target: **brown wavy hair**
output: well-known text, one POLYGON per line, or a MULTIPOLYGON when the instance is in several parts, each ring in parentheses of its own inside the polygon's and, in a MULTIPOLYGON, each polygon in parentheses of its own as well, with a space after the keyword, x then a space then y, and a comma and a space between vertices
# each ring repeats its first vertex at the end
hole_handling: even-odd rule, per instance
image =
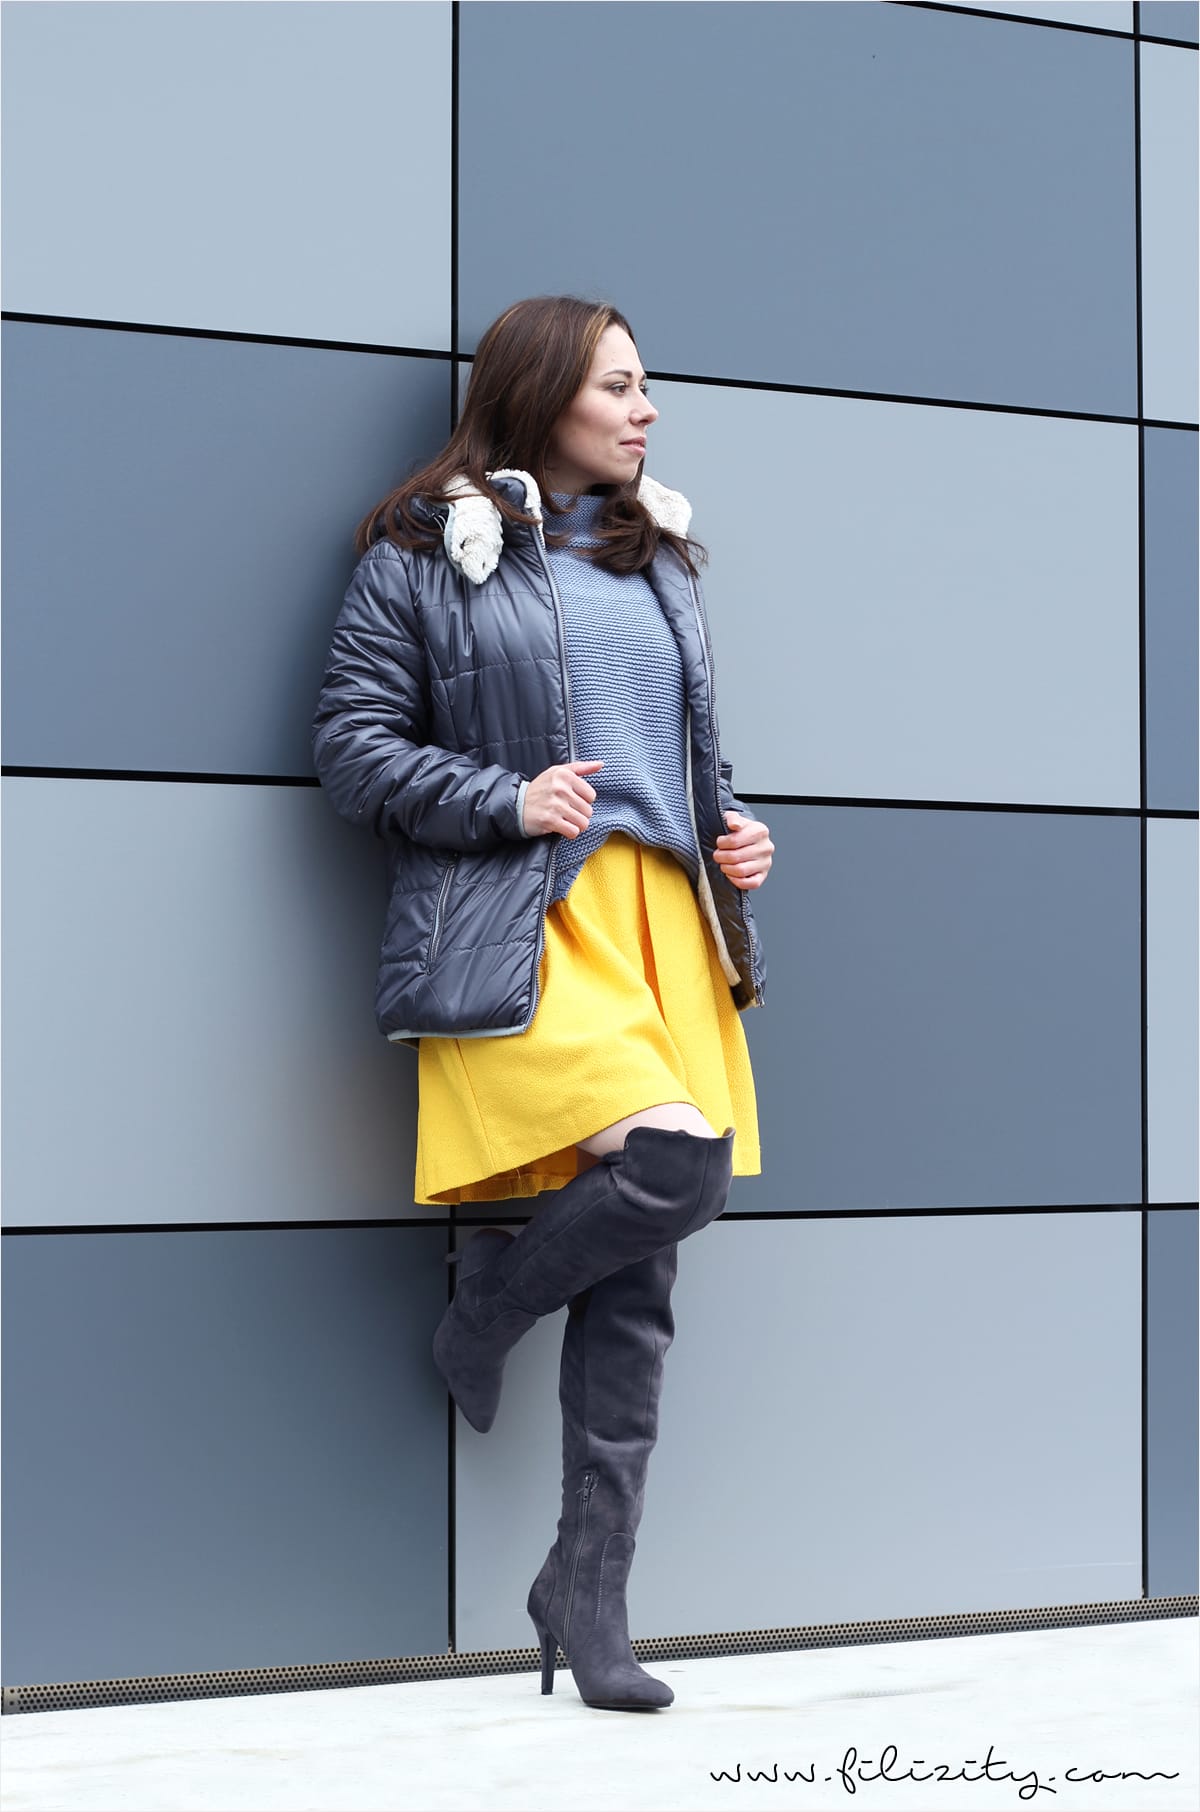
MULTIPOLYGON (((633 336, 626 318, 611 304, 564 296, 542 296, 515 302, 490 325, 479 342, 460 419, 444 449, 384 497, 357 526, 354 549, 360 554, 385 536, 404 549, 432 549, 441 544, 441 529, 413 513, 416 497, 432 505, 452 503, 446 487, 461 474, 493 500, 503 518, 530 526, 537 519, 508 501, 487 482, 487 471, 505 468, 525 470, 535 479, 542 499, 547 546, 560 546, 567 537, 549 532, 555 510, 544 465, 552 427, 586 381, 602 333, 614 324, 633 336)), ((650 563, 662 543, 671 547, 693 575, 707 556, 699 542, 661 528, 637 497, 642 464, 628 483, 612 487, 596 524, 600 544, 579 554, 618 574, 637 573, 650 563)))

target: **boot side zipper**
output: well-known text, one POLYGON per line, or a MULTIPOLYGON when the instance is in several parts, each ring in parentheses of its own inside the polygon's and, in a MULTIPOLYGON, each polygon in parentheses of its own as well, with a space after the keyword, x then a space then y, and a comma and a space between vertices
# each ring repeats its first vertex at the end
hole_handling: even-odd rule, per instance
POLYGON ((565 1605, 562 1643, 564 1656, 570 1661, 570 1626, 575 1586, 588 1524, 590 1497, 597 1481, 597 1473, 587 1472, 578 1495, 581 1499, 579 1531, 573 1552, 565 1605))

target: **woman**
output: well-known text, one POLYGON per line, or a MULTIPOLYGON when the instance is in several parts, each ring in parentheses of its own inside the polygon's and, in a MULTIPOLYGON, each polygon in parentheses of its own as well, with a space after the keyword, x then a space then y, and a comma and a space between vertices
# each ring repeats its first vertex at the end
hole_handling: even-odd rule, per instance
POLYGON ((657 416, 627 321, 610 305, 546 296, 511 306, 481 339, 459 425, 441 454, 381 502, 358 528, 359 561, 335 633, 313 735, 317 772, 340 812, 388 840, 389 901, 377 993, 378 1024, 390 1039, 418 1045, 419 1115, 415 1199, 423 1204, 543 1196, 519 1235, 485 1227, 455 1257, 458 1287, 434 1338, 434 1358, 457 1404, 477 1431, 492 1426, 506 1354, 538 1317, 569 1306, 560 1373, 564 1474, 560 1531, 528 1597, 549 1693, 559 1645, 588 1705, 649 1710, 674 1698, 633 1659, 624 1604, 672 1320, 677 1243, 722 1212, 732 1174, 759 1171, 754 1088, 738 1009, 762 1001, 762 964, 748 899, 772 864, 769 830, 735 801, 718 748, 711 661, 686 500, 643 475, 647 431, 657 416))

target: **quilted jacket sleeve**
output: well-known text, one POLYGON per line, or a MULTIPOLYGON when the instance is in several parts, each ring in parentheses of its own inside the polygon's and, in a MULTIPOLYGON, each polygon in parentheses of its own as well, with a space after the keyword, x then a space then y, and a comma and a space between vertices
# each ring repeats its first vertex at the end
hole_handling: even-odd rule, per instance
POLYGON ((720 764, 720 791, 722 812, 735 811, 747 819, 757 819, 757 813, 732 794, 732 763, 722 758, 720 764))
POLYGON ((319 779, 341 815, 384 836, 398 831, 420 843, 456 851, 481 850, 524 835, 519 817, 520 774, 429 743, 425 649, 412 597, 408 564, 391 542, 379 542, 360 559, 336 623, 313 728, 313 755, 319 779))

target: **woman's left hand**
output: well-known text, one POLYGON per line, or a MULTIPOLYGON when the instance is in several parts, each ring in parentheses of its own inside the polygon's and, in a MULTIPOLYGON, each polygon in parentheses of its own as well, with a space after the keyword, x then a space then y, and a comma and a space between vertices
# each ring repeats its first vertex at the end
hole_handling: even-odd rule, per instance
POLYGON ((730 831, 718 838, 712 857, 733 885, 742 890, 750 890, 762 885, 771 866, 774 847, 766 824, 759 820, 746 818, 733 810, 723 814, 730 831))

